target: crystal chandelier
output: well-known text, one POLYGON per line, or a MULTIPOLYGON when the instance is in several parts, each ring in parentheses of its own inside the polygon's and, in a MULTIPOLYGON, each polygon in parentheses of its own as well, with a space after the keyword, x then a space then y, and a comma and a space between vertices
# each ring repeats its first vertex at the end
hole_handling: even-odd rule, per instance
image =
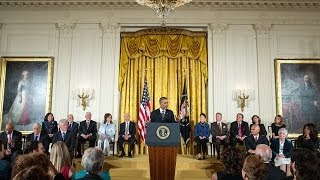
POLYGON ((152 8, 157 16, 160 18, 165 18, 173 12, 175 8, 185 5, 185 4, 190 2, 193 0, 135 0, 138 4, 146 6, 152 8))

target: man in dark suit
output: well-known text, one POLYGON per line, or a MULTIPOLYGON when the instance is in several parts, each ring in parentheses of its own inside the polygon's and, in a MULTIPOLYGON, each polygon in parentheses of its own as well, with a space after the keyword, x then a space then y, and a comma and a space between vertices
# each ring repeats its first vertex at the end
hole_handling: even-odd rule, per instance
POLYGON ((74 123, 74 118, 73 114, 68 114, 67 118, 68 122, 68 131, 72 132, 75 136, 76 137, 77 137, 79 126, 79 124, 75 122, 74 123))
POLYGON ((161 97, 159 100, 160 106, 161 107, 155 110, 151 113, 151 122, 164 123, 172 123, 176 122, 174 116, 173 112, 171 110, 167 109, 168 105, 168 99, 165 97, 161 97))
POLYGON ((220 159, 220 144, 223 144, 223 149, 227 148, 228 146, 229 140, 229 133, 228 129, 227 124, 223 123, 222 120, 222 114, 218 112, 217 114, 216 112, 216 122, 211 123, 211 127, 212 141, 215 145, 217 152, 217 159, 220 159))
POLYGON ((11 163, 12 165, 15 161, 16 157, 20 154, 22 154, 22 133, 18 131, 14 130, 14 126, 13 123, 9 122, 8 122, 5 127, 5 131, 0 134, 0 138, 3 142, 5 153, 5 159, 7 159, 11 161, 11 163))
POLYGON ((27 135, 26 142, 41 141, 43 145, 45 148, 46 152, 48 152, 49 146, 49 141, 48 137, 49 138, 48 134, 44 133, 46 132, 41 132, 41 125, 39 123, 35 123, 33 126, 33 133, 27 135))
POLYGON ((237 143, 237 142, 243 146, 244 140, 250 134, 249 127, 247 122, 243 121, 243 114, 239 113, 238 113, 236 117, 236 121, 235 121, 231 123, 230 132, 230 143, 231 147, 235 147, 237 143))
POLYGON ((285 177, 285 172, 284 172, 277 167, 274 166, 270 163, 272 158, 272 151, 270 147, 268 145, 264 144, 260 144, 256 146, 255 154, 260 156, 261 158, 264 162, 267 167, 268 170, 266 180, 278 180, 285 177))
POLYGON ((128 155, 130 157, 132 157, 132 155, 131 151, 133 150, 135 142, 136 142, 135 136, 136 132, 136 127, 134 122, 130 121, 130 116, 127 112, 124 116, 125 122, 121 123, 120 126, 118 142, 119 150, 123 152, 121 153, 120 157, 126 156, 125 155, 124 149, 123 145, 126 140, 129 144, 128 155))
POLYGON ((85 142, 85 141, 89 141, 89 147, 94 147, 97 136, 96 137, 97 129, 97 124, 95 121, 91 120, 91 112, 86 112, 85 117, 87 119, 81 122, 80 121, 79 131, 78 144, 77 149, 78 153, 78 157, 81 156, 81 144, 85 142))
POLYGON ((247 137, 245 139, 245 146, 248 153, 255 154, 256 146, 260 144, 264 144, 269 145, 268 138, 267 140, 266 136, 262 135, 259 134, 260 130, 260 129, 259 125, 255 124, 254 123, 251 127, 251 134, 247 137))
POLYGON ((52 144, 53 144, 58 141, 60 141, 64 142, 67 147, 70 154, 70 157, 73 157, 75 146, 76 138, 74 134, 70 131, 68 129, 68 121, 65 119, 61 119, 59 122, 60 131, 54 134, 53 137, 52 144))

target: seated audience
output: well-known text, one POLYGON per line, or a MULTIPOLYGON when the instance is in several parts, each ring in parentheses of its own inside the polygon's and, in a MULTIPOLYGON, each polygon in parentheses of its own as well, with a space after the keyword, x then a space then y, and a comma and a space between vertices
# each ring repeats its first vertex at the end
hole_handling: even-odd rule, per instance
POLYGON ((44 121, 42 123, 42 127, 41 132, 45 134, 48 134, 48 143, 49 145, 52 141, 53 136, 58 130, 58 125, 56 121, 55 122, 54 117, 52 113, 47 113, 45 116, 44 121))
POLYGON ((230 143, 231 147, 235 147, 238 142, 240 145, 244 145, 244 139, 250 134, 249 127, 247 122, 243 121, 243 115, 244 114, 238 113, 236 117, 236 121, 235 121, 231 123, 230 132, 230 143))
POLYGON ((194 140, 197 144, 197 146, 198 160, 205 159, 205 155, 207 151, 207 147, 206 143, 209 142, 210 130, 209 126, 206 122, 206 115, 203 113, 201 113, 200 116, 200 122, 195 125, 194 130, 194 140))
POLYGON ((67 180, 71 179, 72 175, 75 173, 75 169, 73 168, 70 155, 67 147, 64 142, 60 141, 58 141, 54 143, 52 147, 50 156, 50 160, 56 169, 61 173, 62 173, 63 177, 67 180))
POLYGON ((109 156, 110 152, 110 142, 114 141, 115 131, 115 126, 112 122, 112 116, 110 113, 106 113, 104 116, 104 123, 100 125, 100 127, 98 133, 99 134, 98 147, 99 147, 104 150, 103 151, 105 155, 109 156))
POLYGON ((317 129, 315 125, 311 123, 308 123, 304 125, 303 130, 303 135, 301 135, 298 137, 297 144, 297 148, 306 148, 312 150, 319 149, 319 141, 317 129))
POLYGON ((43 168, 43 170, 49 174, 53 179, 54 180, 64 180, 64 178, 62 174, 58 172, 50 161, 45 154, 41 153, 28 153, 30 154, 21 155, 17 157, 15 164, 12 171, 11 177, 15 177, 18 173, 24 170, 33 166, 37 166, 43 168))
POLYGON ((234 180, 242 180, 242 177, 241 172, 242 166, 245 156, 245 152, 241 150, 238 148, 226 148, 226 149, 222 151, 221 157, 221 161, 223 165, 224 168, 222 172, 216 172, 213 174, 211 179, 214 180, 228 180, 226 179, 234 180))
POLYGON ((290 170, 290 158, 292 147, 292 142, 286 139, 288 133, 286 129, 284 128, 282 128, 278 130, 279 138, 272 141, 271 146, 270 146, 272 150, 272 157, 275 163, 275 166, 278 167, 280 166, 280 169, 286 172, 287 176, 289 176, 291 175, 290 170))
POLYGON ((313 151, 305 148, 294 148, 292 151, 291 156, 290 171, 291 169, 292 176, 288 176, 282 179, 283 180, 296 180, 294 179, 301 180, 316 180, 320 179, 320 170, 319 172, 320 166, 320 161, 319 156, 317 151, 313 151))
POLYGON ((261 124, 261 120, 259 116, 257 115, 253 115, 251 119, 252 120, 252 124, 250 126, 251 129, 251 126, 255 124, 258 125, 259 125, 260 130, 259 134, 262 135, 267 136, 267 132, 265 127, 264 124, 261 124))
POLYGON ((11 176, 11 165, 8 161, 3 159, 5 156, 5 151, 6 153, 3 143, 3 142, 0 138, 0 179, 3 180, 10 180, 11 176))
POLYGON ((68 130, 68 121, 65 119, 61 119, 59 122, 60 131, 54 134, 52 142, 52 144, 57 143, 55 142, 60 141, 64 143, 65 143, 66 147, 67 147, 71 158, 73 157, 74 152, 76 144, 76 138, 74 134, 72 132, 68 130))
POLYGON ((264 144, 268 145, 269 144, 268 140, 266 136, 262 135, 259 134, 260 130, 260 129, 259 125, 255 124, 254 123, 251 127, 251 134, 247 137, 245 139, 245 146, 248 153, 255 154, 255 150, 257 145, 260 144, 264 144))
POLYGON ((95 121, 91 120, 91 116, 92 116, 91 112, 86 112, 85 115, 85 120, 81 122, 80 123, 79 129, 78 131, 79 133, 77 150, 78 152, 78 157, 81 157, 81 144, 85 142, 85 141, 89 141, 89 147, 93 147, 95 146, 97 129, 97 124, 95 121))
POLYGON ((5 155, 4 159, 11 161, 12 166, 17 156, 20 154, 22 154, 22 133, 18 131, 14 130, 14 126, 13 123, 9 122, 5 125, 5 132, 4 130, 1 134, 0 132, 0 139, 3 142, 5 151, 5 155))
POLYGON ((78 135, 79 125, 77 122, 74 122, 74 118, 73 114, 68 114, 67 118, 68 124, 68 131, 72 132, 75 137, 79 136, 78 135))
POLYGON ((275 139, 279 137, 278 132, 280 128, 284 128, 286 127, 283 121, 283 117, 280 115, 276 115, 274 121, 275 122, 271 124, 272 134, 272 138, 275 139))
POLYGON ((41 141, 30 141, 32 142, 27 142, 26 148, 24 152, 25 154, 28 153, 44 153, 46 152, 45 148, 42 143, 41 141))
MULTIPOLYGON (((88 148, 90 149, 85 150, 81 163, 87 173, 84 177, 83 177, 78 180, 84 180, 88 179, 93 180, 102 180, 102 179, 99 175, 99 174, 103 169, 104 160, 104 156, 103 151, 99 148, 88 148)), ((109 178, 106 179, 110 179, 110 176, 109 178)))
POLYGON ((43 132, 41 132, 41 125, 39 123, 35 123, 33 126, 33 133, 27 135, 26 142, 29 143, 27 142, 37 141, 41 141, 44 146, 46 151, 48 152, 49 146, 49 142, 48 138, 49 138, 47 134, 43 132))
POLYGON ((136 142, 135 136, 136 132, 136 127, 134 122, 130 121, 130 116, 127 112, 124 116, 125 122, 121 123, 120 126, 118 142, 119 150, 123 152, 121 153, 120 157, 126 156, 125 155, 124 149, 123 145, 126 140, 129 143, 128 154, 129 157, 132 157, 132 155, 131 151, 133 150, 135 142, 136 142))
POLYGON ((264 180, 267 175, 267 168, 262 160, 260 156, 256 155, 250 155, 245 158, 242 170, 242 176, 244 180, 264 180))
POLYGON ((43 168, 39 166, 33 166, 26 168, 18 173, 12 180, 47 180, 51 179, 51 177, 48 172, 45 171, 44 168, 43 168))
POLYGON ((255 151, 255 154, 260 156, 267 168, 267 175, 266 180, 277 180, 282 178, 285 177, 285 172, 276 167, 271 163, 272 157, 272 152, 271 148, 267 145, 263 144, 258 144, 255 151))
POLYGON ((220 145, 223 144, 223 149, 227 148, 229 143, 229 133, 228 129, 227 124, 226 124, 222 122, 222 114, 220 113, 216 113, 216 122, 211 123, 211 127, 212 141, 214 144, 216 148, 217 154, 217 159, 220 159, 220 145))

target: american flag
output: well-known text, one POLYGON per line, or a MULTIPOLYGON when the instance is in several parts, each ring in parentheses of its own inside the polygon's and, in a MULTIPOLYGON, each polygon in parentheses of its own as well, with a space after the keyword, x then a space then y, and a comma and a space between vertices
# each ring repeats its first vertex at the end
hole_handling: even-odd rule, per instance
POLYGON ((150 121, 150 99, 148 90, 147 79, 145 79, 144 86, 143 90, 142 99, 139 109, 139 116, 138 127, 141 139, 143 142, 144 143, 145 143, 146 131, 146 122, 150 121))

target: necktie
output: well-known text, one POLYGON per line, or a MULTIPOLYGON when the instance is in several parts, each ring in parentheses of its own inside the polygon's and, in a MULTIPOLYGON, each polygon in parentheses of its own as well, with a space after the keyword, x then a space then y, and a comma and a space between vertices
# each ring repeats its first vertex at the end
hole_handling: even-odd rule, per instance
POLYGON ((242 135, 242 127, 240 122, 238 125, 238 136, 242 137, 243 133, 242 135))
POLYGON ((38 135, 35 135, 34 138, 35 141, 39 140, 38 139, 38 135))
POLYGON ((220 122, 219 125, 220 134, 222 134, 222 124, 220 122))
POLYGON ((7 149, 10 150, 11 150, 12 142, 12 138, 10 134, 8 137, 7 149))
POLYGON ((162 118, 162 121, 164 121, 165 115, 165 111, 163 110, 161 114, 162 118))
POLYGON ((91 121, 87 121, 87 130, 89 128, 90 122, 91 121))
POLYGON ((72 123, 70 123, 69 126, 70 130, 72 127, 72 123))
POLYGON ((126 123, 125 131, 125 135, 128 135, 129 133, 129 123, 126 123))
POLYGON ((63 131, 62 136, 63 142, 65 139, 65 133, 63 131))
POLYGON ((258 136, 255 136, 255 140, 257 143, 258 139, 258 136))

